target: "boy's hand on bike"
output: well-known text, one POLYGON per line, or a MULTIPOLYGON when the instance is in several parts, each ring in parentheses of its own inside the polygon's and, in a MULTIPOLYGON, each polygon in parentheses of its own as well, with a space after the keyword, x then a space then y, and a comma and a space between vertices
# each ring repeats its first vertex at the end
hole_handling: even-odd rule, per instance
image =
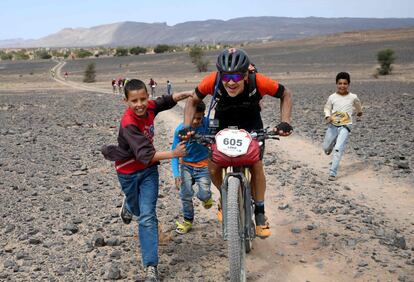
POLYGON ((185 141, 181 141, 176 147, 173 151, 173 156, 176 157, 182 157, 186 155, 187 154, 186 150, 185 141))
POLYGON ((189 127, 187 127, 182 129, 178 132, 178 138, 179 136, 180 140, 185 140, 183 141, 190 139, 195 133, 196 132, 189 127))
POLYGON ((293 128, 289 123, 285 122, 281 122, 273 129, 278 135, 283 136, 288 136, 293 133, 293 128))
POLYGON ((326 116, 328 117, 325 117, 325 123, 328 124, 332 122, 332 118, 330 116, 326 116))
POLYGON ((177 177, 173 180, 175 181, 175 187, 178 189, 176 190, 180 190, 181 184, 182 182, 181 177, 177 177))

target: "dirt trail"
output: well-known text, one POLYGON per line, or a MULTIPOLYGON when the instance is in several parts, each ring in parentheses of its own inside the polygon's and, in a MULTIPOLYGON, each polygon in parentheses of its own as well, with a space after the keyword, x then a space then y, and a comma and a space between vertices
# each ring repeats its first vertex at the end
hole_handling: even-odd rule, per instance
POLYGON ((57 65, 52 68, 52 72, 55 72, 55 77, 51 76, 53 79, 59 83, 69 87, 81 90, 93 92, 97 92, 107 94, 113 94, 113 92, 111 91, 100 89, 92 86, 88 86, 77 83, 72 81, 66 80, 62 76, 61 71, 63 67, 66 63, 65 61, 59 61, 57 65))
MULTIPOLYGON (((412 258, 407 248, 393 248, 388 244, 379 244, 381 239, 387 237, 377 234, 381 228, 404 231, 406 244, 410 249, 414 242, 414 189, 410 185, 391 178, 381 172, 375 171, 359 160, 346 155, 341 163, 338 180, 334 182, 327 182, 328 165, 331 157, 323 154, 319 144, 315 144, 303 138, 294 135, 279 141, 271 141, 267 143, 266 152, 271 158, 266 168, 268 187, 266 195, 266 212, 271 224, 272 236, 265 240, 255 239, 253 251, 247 256, 248 281, 394 281, 402 277, 408 281, 414 278, 411 265, 404 264, 404 260, 412 258), (351 205, 351 209, 343 212, 335 213, 335 209, 340 210, 351 205), (366 218, 374 222, 364 224, 366 218), (319 208, 330 211, 318 212, 319 208), (319 203, 320 198, 325 202, 319 203)), ((172 136, 174 129, 182 120, 182 116, 172 111, 160 113, 157 118, 162 120, 167 130, 166 134, 172 136)), ((59 75, 64 63, 60 62, 55 68, 56 80, 65 85, 83 90, 106 93, 108 92, 66 81, 59 75)), ((198 216, 213 219, 215 215, 215 209, 206 210, 197 209, 198 216)), ((187 236, 198 236, 196 230, 187 236)), ((217 200, 217 191, 213 188, 217 200)))
MULTIPOLYGON (((362 250, 345 248, 338 244, 336 254, 320 247, 313 232, 294 234, 291 229, 297 227, 307 230, 309 224, 314 225, 326 233, 341 234, 345 228, 338 225, 335 219, 326 219, 307 213, 310 207, 304 202, 298 202, 293 195, 292 188, 287 187, 280 190, 277 186, 271 189, 269 183, 279 183, 273 176, 268 177, 268 187, 266 196, 267 212, 272 228, 273 236, 267 240, 256 240, 255 248, 249 258, 249 265, 255 265, 249 270, 266 273, 259 281, 269 281, 269 277, 278 277, 277 281, 301 281, 305 278, 310 281, 348 281, 358 278, 358 272, 350 267, 350 259, 360 263, 362 250), (296 211, 301 210, 306 214, 307 219, 275 208, 282 203, 292 205, 296 211)), ((346 155, 341 164, 338 178, 334 185, 345 187, 340 193, 345 195, 349 199, 359 199, 362 204, 371 207, 377 208, 396 226, 403 227, 414 223, 413 219, 414 209, 414 190, 410 185, 400 182, 374 171, 367 164, 346 155)), ((290 136, 267 146, 267 151, 276 151, 282 159, 293 163, 297 166, 306 167, 317 174, 321 179, 326 179, 328 175, 328 169, 331 156, 326 156, 322 151, 320 144, 316 144, 298 136, 290 136)), ((373 265, 360 279, 364 281, 378 279, 382 281, 395 278, 386 270, 378 266, 373 265)), ((370 242, 368 248, 376 249, 374 242, 370 242)), ((325 185, 332 185, 328 181, 325 185)), ((297 174, 292 176, 298 178, 297 174)))
MULTIPOLYGON (((267 214, 271 223, 272 236, 265 240, 255 239, 253 251, 247 257, 247 263, 249 274, 248 281, 342 281, 359 280, 363 281, 377 279, 383 281, 396 279, 394 275, 379 265, 369 265, 365 272, 362 268, 358 269, 358 264, 363 265, 363 252, 370 248, 374 250, 378 247, 376 243, 368 243, 361 248, 341 248, 341 244, 337 244, 333 253, 331 249, 321 247, 318 238, 319 232, 338 235, 342 233, 344 228, 334 219, 327 219, 310 213, 310 207, 307 202, 299 201, 295 198, 293 188, 288 185, 280 186, 280 180, 272 174, 267 176, 268 184, 266 198, 267 214), (286 210, 276 208, 284 205, 290 206, 286 210), (318 227, 318 231, 302 231, 318 227), (299 234, 291 231, 296 228, 301 230, 299 234), (352 268, 352 263, 356 264, 357 269, 352 268)), ((323 185, 334 185, 346 188, 340 192, 349 199, 359 198, 364 206, 378 208, 385 217, 399 227, 413 225, 414 203, 414 190, 410 185, 402 183, 372 170, 368 165, 346 155, 342 161, 338 179, 334 183, 326 181, 323 185)), ((290 173, 288 167, 305 167, 319 177, 322 182, 328 177, 328 167, 331 157, 323 154, 320 145, 294 135, 276 142, 271 141, 267 143, 267 152, 276 152, 282 163, 287 164, 286 173, 290 173)), ((159 116, 172 131, 182 118, 167 111, 159 116)), ((214 212, 200 209, 200 213, 207 218, 214 218, 214 212)), ((300 174, 292 174, 293 183, 300 178, 300 174)))

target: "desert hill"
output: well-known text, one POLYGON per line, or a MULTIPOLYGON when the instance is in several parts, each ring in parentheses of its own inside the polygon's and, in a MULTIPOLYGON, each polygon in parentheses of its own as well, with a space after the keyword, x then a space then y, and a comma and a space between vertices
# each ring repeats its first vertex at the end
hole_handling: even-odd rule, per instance
POLYGON ((80 47, 103 46, 127 46, 140 45, 144 46, 160 44, 192 44, 201 42, 210 44, 221 43, 261 42, 270 40, 299 38, 350 31, 376 29, 388 29, 410 27, 414 27, 414 19, 410 18, 405 19, 387 18, 382 19, 370 18, 320 18, 316 17, 300 18, 274 17, 243 17, 225 21, 221 20, 191 21, 170 26, 165 23, 148 23, 128 21, 96 26, 89 28, 66 28, 58 32, 39 39, 29 40, 0 40, 0 47, 80 47))

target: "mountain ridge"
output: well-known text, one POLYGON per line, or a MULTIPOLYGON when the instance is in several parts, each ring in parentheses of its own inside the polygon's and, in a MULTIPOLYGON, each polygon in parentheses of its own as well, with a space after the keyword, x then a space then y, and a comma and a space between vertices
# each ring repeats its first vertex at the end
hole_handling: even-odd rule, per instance
POLYGON ((223 20, 212 19, 203 21, 189 21, 170 26, 163 22, 150 23, 127 21, 94 26, 89 28, 65 28, 56 33, 37 39, 26 40, 22 39, 14 39, 0 40, 0 47, 81 47, 110 46, 149 46, 159 44, 198 44, 237 43, 300 38, 351 31, 378 29, 388 29, 410 27, 414 27, 414 18, 332 18, 310 17, 303 18, 275 17, 265 16, 267 17, 246 17, 223 20))

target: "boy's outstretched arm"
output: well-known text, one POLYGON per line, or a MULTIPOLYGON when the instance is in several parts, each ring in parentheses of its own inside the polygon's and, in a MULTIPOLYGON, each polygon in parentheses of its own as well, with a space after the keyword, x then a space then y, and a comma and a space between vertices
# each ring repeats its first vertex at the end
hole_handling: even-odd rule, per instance
MULTIPOLYGON (((175 181, 175 185, 179 190, 179 188, 181 184, 181 177, 179 167, 179 158, 177 157, 175 157, 171 159, 171 164, 173 173, 174 183, 175 181)), ((173 150, 176 148, 180 141, 178 136, 178 132, 181 128, 181 126, 178 126, 175 131, 173 138, 173 142, 171 148, 173 150)))
POLYGON ((182 157, 186 155, 186 149, 185 142, 183 141, 181 142, 180 142, 174 150, 168 151, 156 152, 154 156, 153 157, 152 162, 156 162, 162 160, 175 158, 173 157, 182 157))
POLYGON ((190 126, 194 116, 196 109, 197 105, 202 101, 196 94, 194 91, 193 94, 187 99, 186 104, 184 110, 184 127, 188 127, 190 126))
POLYGON ((182 92, 177 92, 172 95, 174 101, 176 102, 180 101, 189 97, 193 94, 193 91, 184 91, 182 92))

